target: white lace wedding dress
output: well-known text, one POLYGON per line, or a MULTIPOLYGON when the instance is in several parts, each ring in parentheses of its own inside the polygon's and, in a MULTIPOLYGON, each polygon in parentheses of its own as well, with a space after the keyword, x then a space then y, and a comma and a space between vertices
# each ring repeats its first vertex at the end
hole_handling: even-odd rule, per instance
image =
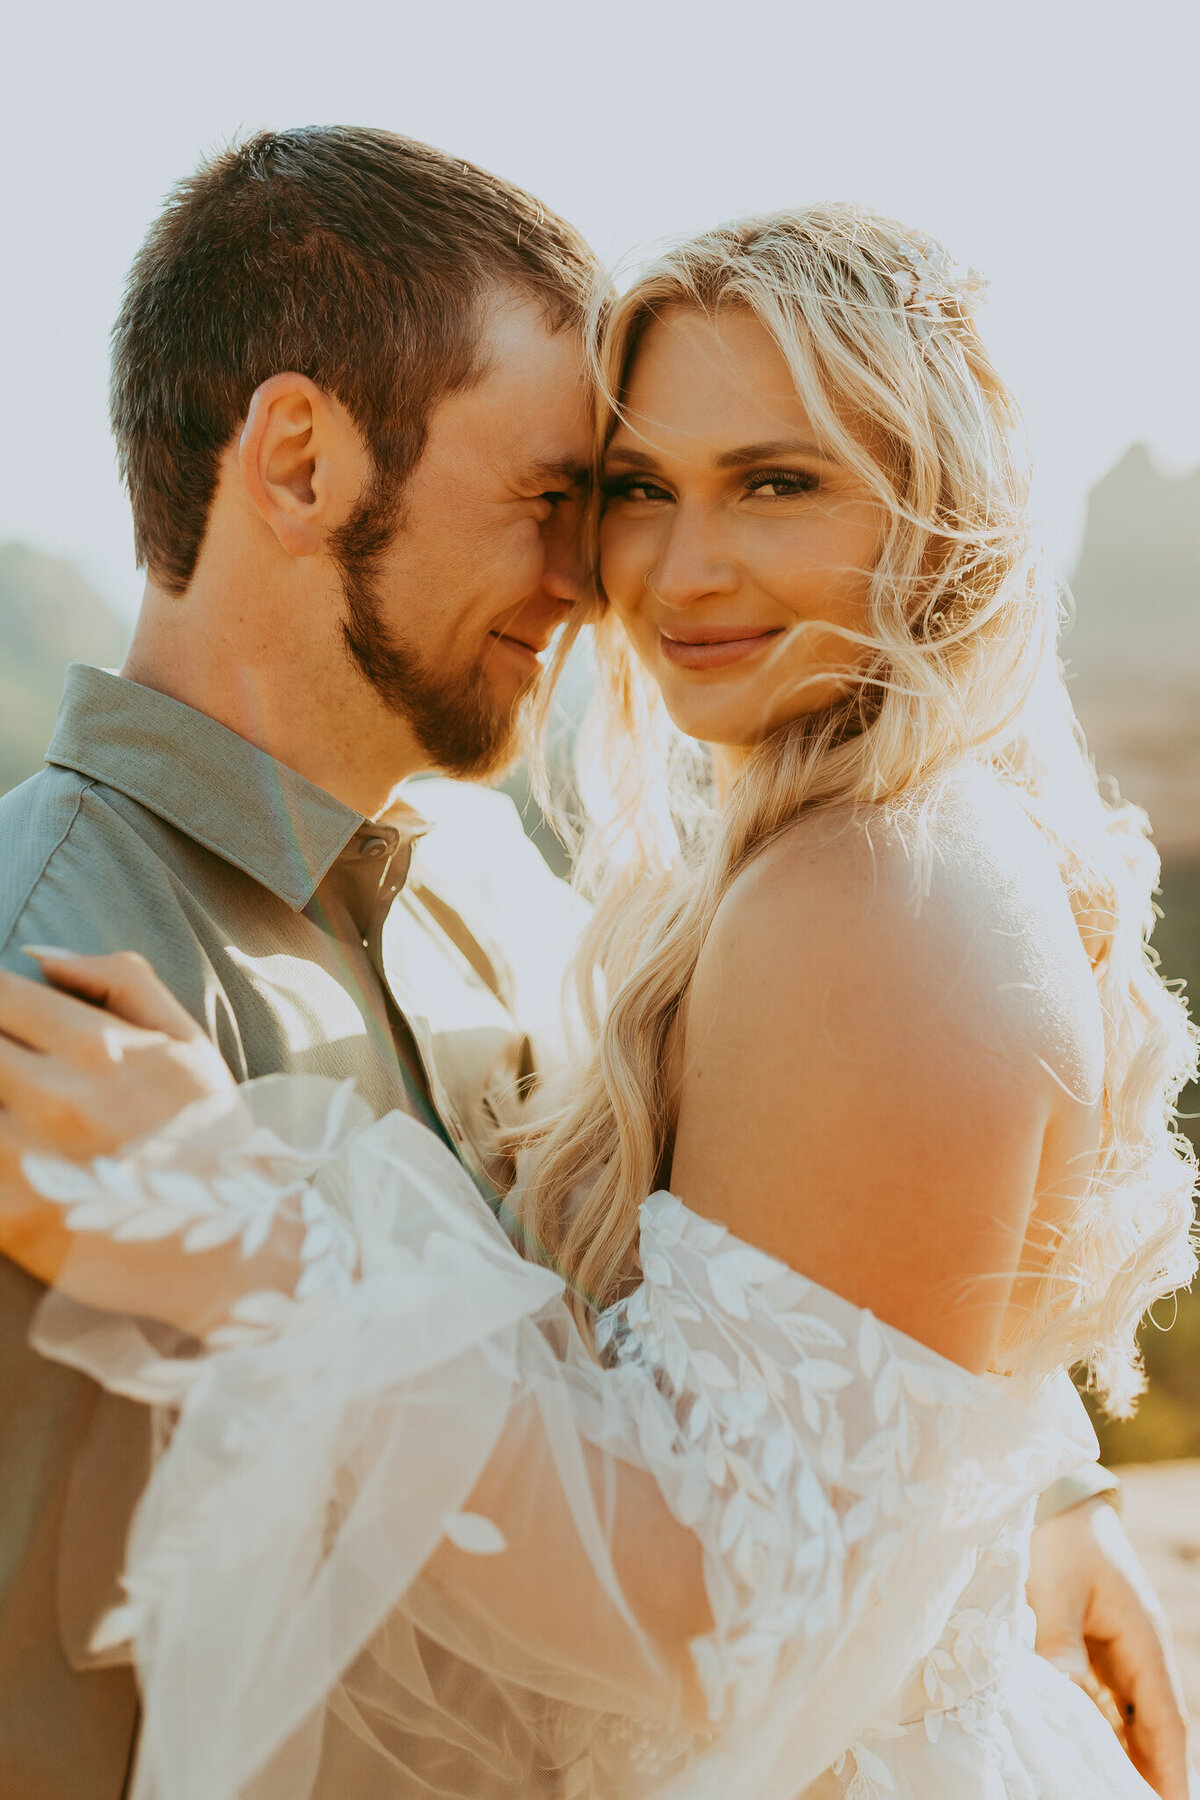
POLYGON ((36 1327, 42 1350, 160 1408, 173 1427, 130 1534, 124 1602, 97 1625, 95 1655, 134 1655, 145 1704, 134 1800, 409 1800, 641 1800, 1103 1800, 1150 1795, 1093 1704, 1035 1653, 1023 1590, 1034 1497, 1096 1446, 1068 1379, 977 1378, 657 1192, 642 1208, 643 1287, 602 1320, 600 1365, 584 1350, 553 1273, 522 1261, 449 1152, 404 1116, 371 1123, 347 1088, 283 1077, 243 1089, 237 1103, 197 1107, 127 1161, 85 1172, 39 1163, 37 1182, 66 1205, 79 1245, 36 1327), (192 1274, 225 1268, 233 1304, 199 1342, 96 1306, 115 1239, 157 1270, 156 1315, 181 1319, 192 1274), (646 1568, 699 1589, 710 1623, 677 1647, 635 1577, 646 1568), (239 1296, 236 1283, 290 1230, 303 1278, 239 1296))

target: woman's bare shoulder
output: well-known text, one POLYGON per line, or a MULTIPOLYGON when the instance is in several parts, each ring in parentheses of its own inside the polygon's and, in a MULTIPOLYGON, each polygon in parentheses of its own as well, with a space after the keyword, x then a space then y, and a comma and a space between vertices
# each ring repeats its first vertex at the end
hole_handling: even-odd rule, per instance
MULTIPOLYGON (((1093 1086, 1103 1042, 1094 980, 1057 866, 1042 838, 1014 797, 987 773, 968 772, 906 806, 837 808, 802 818, 771 842, 734 880, 721 903, 702 953, 696 992, 699 1000, 709 969, 769 970, 772 983, 798 989, 795 999, 805 1014, 818 1001, 855 998, 852 1015, 886 1037, 905 1028, 896 1010, 958 1032, 965 1044, 982 1038, 991 1057, 1006 1042, 1044 1059, 1051 1052, 1070 1085, 1093 1086)), ((746 984, 718 983, 729 1005, 746 984)))
POLYGON ((1084 1113, 1093 1102, 1103 1052, 1093 982, 1055 866, 1019 809, 968 779, 930 803, 923 818, 899 809, 830 813, 797 822, 740 872, 722 901, 699 958, 687 1003, 672 1186, 688 1204, 970 1367, 987 1366, 1039 1183, 1047 1137, 1063 1108, 1084 1113))

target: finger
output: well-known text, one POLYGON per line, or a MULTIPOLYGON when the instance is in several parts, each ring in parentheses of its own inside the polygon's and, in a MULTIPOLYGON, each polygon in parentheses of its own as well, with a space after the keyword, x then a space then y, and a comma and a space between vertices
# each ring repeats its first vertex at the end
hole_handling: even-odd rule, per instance
POLYGON ((13 1130, 11 1122, 0 1113, 0 1252, 47 1284, 57 1279, 72 1247, 72 1236, 64 1221, 64 1208, 38 1194, 31 1186, 23 1163, 30 1146, 24 1134, 13 1130))
POLYGON ((41 1132, 41 1104, 44 1095, 37 1078, 46 1066, 37 1051, 0 1036, 0 1125, 9 1135, 19 1131, 28 1149, 30 1132, 41 1132))
POLYGON ((1125 1736, 1131 1758, 1140 1772, 1163 1800, 1187 1800, 1189 1792, 1188 1762, 1186 1728, 1181 1727, 1178 1721, 1166 1718, 1147 1719, 1139 1702, 1129 1702, 1124 1709, 1125 1736))
POLYGON ((38 1053, 0 1035, 0 1111, 23 1110, 39 1090, 36 1085, 38 1071, 42 1061, 38 1053))
POLYGON ((1131 1758, 1153 1789, 1167 1800, 1187 1800, 1187 1723, 1178 1674, 1164 1624, 1156 1625, 1149 1612, 1140 1626, 1127 1628, 1119 1640, 1088 1640, 1088 1652, 1098 1676, 1114 1695, 1131 1758))
POLYGON ((1124 1721, 1114 1696, 1097 1674, 1082 1636, 1061 1630, 1053 1635, 1038 1633, 1037 1653, 1063 1673, 1088 1696, 1118 1735, 1124 1738, 1124 1721))
POLYGON ((96 1122, 80 1104, 76 1084, 62 1081, 62 1058, 31 1050, 0 1035, 0 1192, 7 1196, 23 1185, 23 1178, 18 1179, 13 1158, 19 1154, 42 1151, 74 1159, 105 1153, 111 1146, 107 1134, 98 1139, 96 1122))
POLYGON ((124 951, 100 955, 86 955, 38 946, 25 946, 25 953, 31 956, 56 988, 66 990, 108 1010, 125 1022, 144 1029, 159 1031, 180 1041, 194 1041, 205 1036, 192 1017, 158 977, 146 959, 136 953, 124 951))
POLYGON ((65 1050, 82 1041, 94 1038, 103 1028, 103 1019, 93 1008, 30 978, 0 968, 0 1031, 5 1037, 34 1051, 44 1052, 65 1050))
POLYGON ((1093 1662, 1100 1679, 1111 1689, 1120 1713, 1130 1755, 1138 1769, 1165 1800, 1187 1800, 1187 1730, 1180 1686, 1168 1643, 1151 1629, 1129 1632, 1121 1642, 1088 1642, 1093 1662))
POLYGON ((1093 1530, 1103 1555, 1089 1600, 1084 1637, 1096 1673, 1115 1696, 1123 1718, 1126 1742, 1133 1762, 1164 1800, 1184 1800, 1187 1793, 1187 1726, 1181 1686, 1174 1659, 1169 1625, 1144 1569, 1138 1561, 1114 1511, 1100 1503, 1093 1519, 1093 1530))

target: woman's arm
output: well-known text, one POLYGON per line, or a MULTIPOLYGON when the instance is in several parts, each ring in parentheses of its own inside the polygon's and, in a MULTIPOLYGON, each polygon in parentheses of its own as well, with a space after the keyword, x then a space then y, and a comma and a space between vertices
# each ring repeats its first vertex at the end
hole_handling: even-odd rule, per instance
POLYGON ((25 1158, 38 1155, 81 1164, 118 1153, 144 1135, 159 1130, 193 1102, 236 1095, 236 1084, 218 1051, 140 956, 129 952, 87 957, 49 950, 30 953, 54 987, 0 969, 0 1251, 46 1284, 58 1282, 77 1299, 115 1311, 139 1313, 200 1336, 239 1294, 285 1283, 298 1244, 294 1230, 281 1221, 278 1240, 247 1260, 236 1243, 189 1259, 189 1285, 162 1279, 165 1256, 173 1262, 178 1250, 151 1242, 90 1240, 86 1259, 71 1256, 74 1235, 66 1226, 64 1209, 33 1188, 24 1169, 25 1158))
MULTIPOLYGON (((0 1249, 67 1297, 112 1314, 155 1319, 200 1340, 227 1320, 240 1298, 269 1289, 289 1296, 301 1275, 305 1223, 296 1204, 274 1209, 266 1241, 247 1257, 240 1236, 209 1249, 187 1249, 182 1228, 148 1240, 68 1229, 65 1206, 34 1191, 22 1165, 29 1155, 88 1163, 168 1125, 186 1105, 237 1098, 236 1086, 208 1041, 137 956, 78 957, 40 956, 45 971, 90 1003, 0 970, 0 1249)), ((462 1508, 497 1527, 507 1548, 504 1555, 476 1555, 443 1536, 425 1566, 424 1575, 489 1632, 509 1633, 536 1666, 576 1667, 580 1677, 613 1697, 639 1695, 647 1713, 699 1726, 706 1716, 688 1643, 712 1628, 700 1542, 673 1515, 654 1476, 574 1431, 568 1378, 557 1396, 557 1434, 542 1409, 527 1402, 516 1405, 462 1508), (581 1506, 593 1519, 591 1545, 581 1542, 581 1506), (574 1495, 563 1475, 563 1457, 576 1462, 574 1495)), ((530 1347, 546 1402, 556 1396, 553 1358, 537 1338, 530 1347)))

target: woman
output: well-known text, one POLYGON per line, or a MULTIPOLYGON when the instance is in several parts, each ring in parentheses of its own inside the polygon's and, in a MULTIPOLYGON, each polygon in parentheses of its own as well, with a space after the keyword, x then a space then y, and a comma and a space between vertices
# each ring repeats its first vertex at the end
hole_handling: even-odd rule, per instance
MULTIPOLYGON (((195 1105, 116 1164, 31 1166, 32 1179, 65 1208, 68 1253, 38 1327, 41 1347, 120 1389, 179 1409, 129 1544, 128 1605, 106 1623, 109 1647, 130 1638, 147 1699, 137 1795, 685 1795, 929 1799, 1148 1794, 1099 1712, 1029 1648, 1022 1592, 1034 1496, 1095 1446, 1063 1368, 1082 1361, 1117 1411, 1138 1391, 1133 1329, 1149 1303, 1189 1278, 1191 1167, 1167 1120, 1192 1050, 1186 1020, 1144 950, 1154 866, 1139 815, 1099 799, 1054 663, 1054 606, 1028 566, 1011 403, 976 336, 970 291, 930 242, 851 208, 813 208, 707 234, 650 269, 605 321, 597 365, 605 412, 597 643, 608 789, 584 850, 601 892, 580 988, 595 1047, 563 1105, 528 1131, 514 1208, 528 1260, 518 1258, 447 1153, 409 1119, 364 1123, 350 1095, 294 1080, 233 1092, 169 997, 134 977, 121 1041, 139 1076, 93 1083, 132 1134, 195 1105), (712 753, 693 779, 665 783, 665 716, 712 753)), ((86 995, 106 979, 84 959, 46 959, 51 978, 86 995)), ((122 1027, 63 1010, 63 1034, 122 1027)))

